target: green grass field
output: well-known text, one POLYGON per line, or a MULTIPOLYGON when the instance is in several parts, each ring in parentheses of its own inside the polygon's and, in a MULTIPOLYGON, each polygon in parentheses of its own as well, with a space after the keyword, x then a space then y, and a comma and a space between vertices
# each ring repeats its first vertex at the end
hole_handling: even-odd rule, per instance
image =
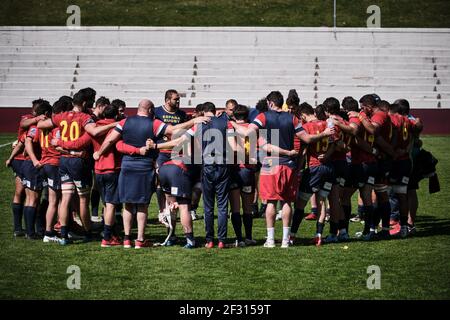
MULTIPOLYGON (((2 0, 0 4, 0 25, 9 26, 64 26, 68 17, 66 10, 69 5, 76 4, 81 8, 81 26, 245 26, 271 26, 312 27, 333 26, 333 0, 311 0, 168 0, 130 0, 126 1, 120 0, 95 1, 85 0, 55 0, 2 0)), ((381 27, 432 27, 437 28, 450 27, 450 2, 446 0, 413 1, 409 0, 362 0, 358 1, 346 0, 337 0, 337 27, 366 27, 366 21, 369 16, 366 11, 370 5, 378 5, 381 10, 381 27)))
MULTIPOLYGON (((314 222, 305 221, 299 230, 304 243, 285 250, 280 248, 270 249, 261 247, 265 236, 264 220, 255 218, 254 236, 259 242, 258 246, 238 249, 210 250, 201 247, 193 250, 186 250, 179 246, 138 250, 119 247, 102 249, 99 243, 75 244, 67 247, 22 239, 14 240, 12 236, 12 217, 10 206, 13 190, 13 179, 10 169, 0 168, 0 248, 0 299, 231 299, 450 299, 450 228, 449 205, 450 163, 448 159, 448 149, 450 137, 424 137, 424 146, 439 159, 438 170, 442 189, 440 193, 429 196, 427 181, 422 182, 420 192, 420 205, 417 222, 418 235, 410 239, 366 243, 354 241, 346 244, 325 245, 319 248, 306 244, 313 234, 314 222), (372 264, 381 268, 381 290, 370 290, 366 288, 367 268, 372 264), (69 265, 78 265, 81 270, 81 290, 67 290, 66 281, 69 276, 66 272, 69 265)), ((161 240, 164 236, 164 227, 154 223, 149 225, 146 235, 153 240, 161 240)), ((203 220, 194 221, 197 241, 202 246, 204 239, 203 220)), ((13 140, 14 135, 0 135, 0 145, 13 140)), ((155 219, 157 209, 153 198, 149 217, 155 219)), ((5 160, 9 151, 8 147, 0 148, 0 159, 5 160)), ((363 225, 352 223, 351 234, 361 229, 363 225)), ((276 238, 281 239, 281 229, 278 221, 276 238)), ((230 221, 228 230, 231 238, 233 233, 230 221)), ((179 227, 177 233, 182 234, 179 227)))

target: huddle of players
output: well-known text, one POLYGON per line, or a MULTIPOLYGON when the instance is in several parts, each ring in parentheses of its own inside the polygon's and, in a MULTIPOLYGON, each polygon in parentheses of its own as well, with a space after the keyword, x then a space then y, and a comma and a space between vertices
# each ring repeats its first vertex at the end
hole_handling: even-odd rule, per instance
MULTIPOLYGON (((169 218, 174 226, 176 220, 174 214, 178 210, 186 239, 185 249, 195 247, 190 210, 198 204, 199 194, 203 191, 206 240, 206 247, 214 248, 214 203, 217 195, 218 219, 218 247, 223 249, 227 236, 228 204, 231 203, 231 218, 238 246, 252 245, 252 213, 259 175, 259 195, 266 208, 267 239, 265 247, 275 247, 274 227, 277 204, 281 203, 283 223, 282 247, 287 247, 293 243, 304 214, 306 204, 313 193, 322 200, 328 197, 331 211, 330 234, 325 240, 331 242, 348 239, 348 223, 351 213, 351 196, 358 188, 364 203, 365 223, 362 239, 389 238, 389 209, 388 182, 400 199, 401 235, 406 237, 408 216, 407 188, 411 165, 409 154, 413 135, 421 131, 422 123, 399 113, 402 101, 391 104, 370 94, 360 98, 361 112, 354 98, 345 98, 343 102, 344 115, 337 99, 327 98, 323 104, 328 120, 318 119, 312 107, 306 103, 299 104, 298 96, 290 96, 287 101, 289 112, 282 112, 284 100, 282 94, 275 91, 259 102, 256 109, 249 109, 230 100, 224 113, 217 115, 215 105, 209 102, 197 106, 193 120, 188 121, 185 113, 179 109, 179 94, 174 90, 167 90, 164 105, 155 109, 149 100, 141 100, 136 115, 119 121, 119 108, 102 96, 92 110, 96 92, 88 87, 75 94, 73 100, 62 96, 51 108, 48 102, 41 100, 33 102, 32 114, 22 117, 19 130, 18 142, 7 162, 16 174, 16 190, 13 201, 15 233, 21 233, 21 216, 23 211, 27 237, 36 238, 34 226, 41 191, 47 182, 49 190, 44 242, 57 241, 63 245, 71 243, 68 234, 72 211, 78 211, 85 231, 85 242, 92 239, 89 209, 89 197, 92 180, 92 153, 95 160, 94 173, 105 205, 102 247, 121 245, 127 248, 133 247, 130 236, 133 217, 137 218, 138 236, 134 243, 135 249, 153 245, 144 237, 148 206, 157 175, 160 213, 170 212, 169 218), (278 134, 278 141, 271 142, 272 135, 258 139, 257 159, 250 159, 251 137, 264 129, 278 134), (116 208, 122 203, 126 204, 123 211, 124 238, 122 243, 114 226, 116 208), (226 143, 235 153, 247 155, 232 166, 226 160, 226 143), (224 138, 223 148, 210 148, 212 131, 221 133, 224 138), (61 229, 61 238, 57 237, 52 228, 57 213, 61 229), (188 143, 188 152, 171 152, 170 148, 188 143), (372 189, 377 193, 377 211, 372 202, 372 189), (201 164, 196 164, 192 157, 201 154, 201 164), (381 216, 382 230, 376 233, 381 216), (189 130, 175 138, 181 130, 189 130), (245 238, 241 232, 244 224, 245 238), (23 188, 26 195, 23 203, 23 188)), ((318 218, 315 242, 321 244, 325 217, 318 218)), ((173 233, 165 245, 175 244, 176 238, 173 233)))

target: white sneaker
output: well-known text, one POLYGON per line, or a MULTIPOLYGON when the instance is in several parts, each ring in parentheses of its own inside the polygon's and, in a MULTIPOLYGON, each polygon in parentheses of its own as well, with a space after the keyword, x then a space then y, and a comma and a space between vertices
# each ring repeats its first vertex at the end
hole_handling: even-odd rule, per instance
POLYGON ((241 248, 246 247, 246 243, 244 241, 240 241, 240 243, 237 239, 235 242, 235 247, 237 248, 241 248))
POLYGON ((281 246, 281 248, 288 248, 290 245, 290 241, 288 240, 283 240, 281 246))
POLYGON ((192 220, 193 221, 197 220, 198 218, 196 214, 196 211, 195 210, 191 210, 190 212, 192 220))
POLYGON ((264 242, 264 247, 269 248, 275 248, 275 241, 273 240, 266 240, 265 244, 264 242))
POLYGON ((258 244, 257 243, 256 240, 250 239, 245 239, 245 244, 249 246, 254 245, 258 244))
POLYGON ((58 242, 58 244, 60 240, 61 239, 56 236, 44 236, 43 241, 45 243, 58 242))

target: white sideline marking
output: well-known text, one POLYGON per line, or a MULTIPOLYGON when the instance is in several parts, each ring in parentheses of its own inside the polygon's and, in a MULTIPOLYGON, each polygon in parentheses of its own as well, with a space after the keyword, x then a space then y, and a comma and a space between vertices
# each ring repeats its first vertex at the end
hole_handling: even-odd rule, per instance
POLYGON ((4 144, 0 145, 0 148, 2 148, 12 144, 14 141, 4 144))

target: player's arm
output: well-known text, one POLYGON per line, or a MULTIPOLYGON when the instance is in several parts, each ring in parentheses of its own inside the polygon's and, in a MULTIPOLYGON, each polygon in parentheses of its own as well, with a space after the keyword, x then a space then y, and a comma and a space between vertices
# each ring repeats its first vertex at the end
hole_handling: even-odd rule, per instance
POLYGON ((41 164, 37 158, 34 152, 33 143, 33 138, 28 136, 27 136, 25 140, 25 149, 32 162, 34 166, 34 167, 39 168, 41 167, 41 164))
POLYGON ((342 122, 333 119, 334 125, 338 127, 340 130, 344 132, 352 135, 355 136, 357 135, 359 128, 357 124, 350 122, 348 125, 342 122))
POLYGON ((298 155, 298 151, 294 150, 287 150, 275 145, 267 143, 263 143, 265 144, 260 145, 260 149, 261 147, 265 152, 270 153, 274 153, 280 155, 291 157, 297 156, 298 155))
POLYGON ((145 146, 139 148, 125 143, 123 140, 119 140, 116 144, 116 150, 121 153, 123 154, 132 155, 144 155, 149 152, 148 151, 149 149, 145 146))
POLYGON ((37 124, 37 128, 42 130, 46 130, 54 128, 54 124, 51 118, 48 118, 44 120, 40 120, 37 124))
POLYGON ((24 143, 20 141, 19 140, 13 149, 9 157, 6 161, 5 163, 7 167, 8 167, 13 159, 18 155, 24 151, 24 143))
POLYGON ((97 126, 95 123, 91 122, 89 123, 87 123, 84 127, 85 131, 89 133, 90 136, 95 137, 105 135, 110 129, 114 128, 117 124, 117 122, 101 126, 97 126))
POLYGON ((304 130, 302 130, 296 133, 296 136, 303 142, 307 144, 310 144, 318 141, 326 137, 333 135, 335 132, 334 126, 333 128, 329 128, 327 127, 324 131, 318 134, 314 134, 314 135, 308 133, 304 130))
POLYGON ((253 123, 250 123, 247 128, 238 124, 234 121, 230 121, 231 124, 236 132, 237 133, 240 135, 245 137, 255 133, 259 130, 259 127, 253 123))
POLYGON ((153 140, 149 139, 147 141, 146 147, 149 149, 171 149, 176 146, 180 144, 185 143, 189 138, 190 140, 189 135, 186 134, 177 138, 164 143, 160 143, 160 144, 154 142, 153 140))
POLYGON ((359 117, 361 123, 368 132, 373 135, 376 135, 380 126, 379 124, 370 120, 364 112, 360 112, 359 117))
POLYGON ((58 146, 68 150, 79 150, 86 149, 92 142, 91 136, 86 132, 81 136, 81 137, 75 140, 71 141, 64 141, 60 139, 52 139, 50 143, 54 146, 58 146))
POLYGON ((204 123, 211 121, 211 118, 206 116, 203 116, 199 117, 193 118, 186 122, 181 123, 176 125, 167 125, 165 132, 166 135, 176 135, 182 131, 188 130, 192 127, 197 124, 204 123))
POLYGON ((116 130, 112 130, 105 139, 101 146, 99 150, 94 153, 94 159, 96 160, 107 151, 117 143, 121 138, 121 133, 116 130))
POLYGON ((375 142, 378 147, 384 152, 390 156, 394 158, 396 157, 396 153, 394 149, 392 144, 390 144, 383 139, 384 138, 380 136, 376 136, 375 138, 375 142))
POLYGON ((28 129, 30 126, 35 125, 39 122, 39 121, 47 119, 45 115, 40 115, 35 117, 26 119, 22 119, 19 124, 20 128, 24 129, 28 129))
POLYGON ((362 138, 360 137, 355 137, 355 146, 359 148, 366 152, 375 155, 376 157, 379 153, 378 149, 377 149, 369 144, 369 143, 362 138))
POLYGON ((323 163, 327 162, 335 151, 336 151, 336 143, 331 143, 328 148, 326 153, 320 156, 319 155, 319 160, 323 163))

